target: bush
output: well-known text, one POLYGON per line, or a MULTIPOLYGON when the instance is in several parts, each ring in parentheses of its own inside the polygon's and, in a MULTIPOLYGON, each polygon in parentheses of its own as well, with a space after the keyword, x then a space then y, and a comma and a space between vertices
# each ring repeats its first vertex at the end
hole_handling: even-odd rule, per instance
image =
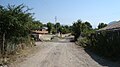
POLYGON ((91 35, 91 37, 89 38, 91 41, 91 45, 92 43, 91 47, 92 49, 101 55, 105 57, 115 59, 115 58, 119 58, 120 56, 119 52, 120 54, 120 34, 119 36, 120 32, 120 31, 116 30, 117 31, 103 31, 97 32, 91 35))
POLYGON ((11 46, 11 48, 14 44, 14 47, 18 47, 16 46, 21 43, 27 43, 25 42, 29 40, 29 39, 28 37, 30 33, 31 28, 33 24, 33 20, 32 13, 28 12, 30 9, 27 8, 22 4, 17 6, 13 5, 8 5, 7 7, 3 6, 0 5, 0 39, 2 39, 0 45, 1 43, 0 48, 1 51, 0 51, 2 55, 5 55, 7 50, 7 46, 11 46))
POLYGON ((86 37, 82 37, 78 38, 78 41, 77 41, 80 46, 85 47, 89 44, 90 44, 90 40, 86 37))

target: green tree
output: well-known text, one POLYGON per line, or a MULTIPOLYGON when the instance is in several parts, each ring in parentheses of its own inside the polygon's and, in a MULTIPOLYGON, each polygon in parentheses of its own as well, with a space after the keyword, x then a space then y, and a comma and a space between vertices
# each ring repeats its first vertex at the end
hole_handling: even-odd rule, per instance
POLYGON ((13 5, 8 5, 6 8, 2 6, 0 6, 0 30, 3 41, 1 46, 0 47, 2 47, 1 52, 5 53, 6 47, 7 40, 8 41, 17 40, 13 42, 16 43, 20 41, 16 39, 19 39, 21 37, 25 37, 29 35, 30 32, 33 19, 32 17, 32 13, 27 12, 31 9, 25 9, 25 6, 22 4, 17 6, 13 5))
POLYGON ((83 37, 88 35, 91 31, 92 29, 92 25, 88 22, 82 22, 81 20, 77 20, 77 22, 73 23, 72 28, 72 33, 75 37, 75 40, 77 40, 79 36, 83 36, 83 37))
POLYGON ((86 24, 88 29, 92 29, 92 25, 88 22, 86 20, 85 24, 86 24))
POLYGON ((56 33, 60 32, 60 28, 61 26, 59 22, 57 22, 54 26, 56 30, 56 33))
POLYGON ((32 25, 32 29, 35 29, 43 27, 43 24, 39 21, 33 21, 32 25))
POLYGON ((85 21, 87 22, 83 22, 82 25, 82 29, 81 27, 82 31, 82 36, 85 36, 83 37, 87 36, 93 31, 92 26, 89 22, 85 21))
POLYGON ((50 22, 47 23, 48 31, 50 33, 51 33, 53 26, 54 25, 50 22))
POLYGON ((107 24, 103 23, 99 23, 98 28, 99 29, 100 29, 107 26, 107 24))
POLYGON ((78 40, 76 39, 80 36, 81 32, 81 27, 82 21, 80 20, 76 21, 78 22, 73 23, 72 29, 73 33, 71 33, 75 36, 75 40, 78 40))
POLYGON ((71 31, 70 26, 66 25, 62 25, 61 28, 62 26, 61 33, 65 34, 68 33, 72 32, 70 31, 70 29, 71 31))
POLYGON ((56 32, 56 30, 53 26, 52 30, 52 34, 55 34, 56 32))

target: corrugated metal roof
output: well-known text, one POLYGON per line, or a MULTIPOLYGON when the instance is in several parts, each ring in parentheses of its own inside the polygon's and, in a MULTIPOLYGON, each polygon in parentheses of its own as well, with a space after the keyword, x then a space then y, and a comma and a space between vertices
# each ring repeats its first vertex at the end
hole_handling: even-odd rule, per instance
POLYGON ((32 31, 32 32, 40 34, 48 34, 48 31, 32 31))

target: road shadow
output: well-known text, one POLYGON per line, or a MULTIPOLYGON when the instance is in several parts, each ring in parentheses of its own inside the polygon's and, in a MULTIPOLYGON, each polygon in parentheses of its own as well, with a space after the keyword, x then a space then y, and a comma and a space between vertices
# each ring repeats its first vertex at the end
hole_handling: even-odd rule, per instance
POLYGON ((63 38, 56 37, 52 37, 50 41, 52 42, 65 43, 75 42, 74 39, 74 37, 68 36, 63 38))
POLYGON ((101 57, 97 55, 87 48, 85 49, 86 53, 88 53, 89 56, 91 56, 91 58, 104 67, 104 66, 107 67, 120 67, 120 63, 114 62, 101 57))
POLYGON ((69 36, 64 38, 70 42, 75 42, 74 37, 71 37, 69 36))

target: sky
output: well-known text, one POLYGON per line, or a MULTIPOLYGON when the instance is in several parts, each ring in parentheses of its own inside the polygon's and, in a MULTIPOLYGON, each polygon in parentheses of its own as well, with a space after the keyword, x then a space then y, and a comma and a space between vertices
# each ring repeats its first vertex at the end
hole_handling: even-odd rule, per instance
POLYGON ((107 23, 107 24, 112 21, 116 21, 120 20, 120 0, 0 0, 0 5, 7 6, 8 4, 13 5, 18 5, 23 4, 29 7, 29 8, 33 8, 34 9, 30 11, 36 14, 34 15, 35 19, 35 20, 39 20, 44 23, 50 22, 55 23, 55 16, 57 16, 57 22, 59 22, 64 25, 72 25, 72 23, 73 23, 79 19, 80 19, 84 22, 87 21, 91 23, 94 29, 95 28, 97 27, 99 23, 104 22, 102 23, 107 23))

